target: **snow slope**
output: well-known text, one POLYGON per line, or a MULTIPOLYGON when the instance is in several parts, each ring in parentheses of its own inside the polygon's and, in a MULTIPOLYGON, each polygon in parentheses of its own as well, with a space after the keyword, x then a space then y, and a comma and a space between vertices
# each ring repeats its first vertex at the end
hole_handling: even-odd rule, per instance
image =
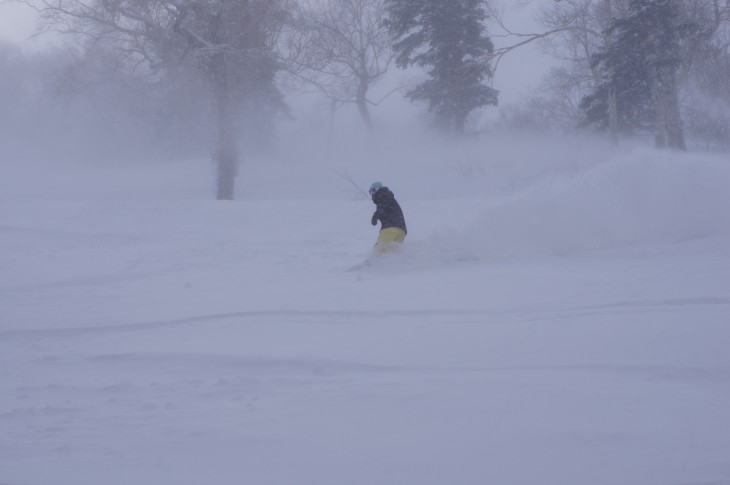
POLYGON ((275 164, 252 160, 245 165, 240 202, 208 201, 210 176, 204 163, 96 169, 0 166, 0 483, 5 484, 424 484, 730 484, 730 165, 726 160, 693 154, 675 155, 641 149, 597 150, 590 144, 529 144, 497 139, 499 157, 485 158, 478 143, 467 149, 424 144, 417 150, 334 156, 307 165, 284 153, 275 164), (368 224, 374 206, 354 192, 346 176, 363 185, 380 178, 396 192, 410 226, 404 249, 356 272, 350 269, 365 259, 378 231, 368 224))

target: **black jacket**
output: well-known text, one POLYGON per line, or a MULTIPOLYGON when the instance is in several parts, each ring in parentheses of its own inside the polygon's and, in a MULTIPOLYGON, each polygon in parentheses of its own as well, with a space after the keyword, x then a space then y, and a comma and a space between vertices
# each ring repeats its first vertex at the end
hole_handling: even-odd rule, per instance
POLYGON ((371 197, 376 206, 376 210, 372 217, 371 224, 376 225, 379 219, 381 222, 381 229, 392 227, 402 228, 407 233, 406 225, 403 213, 397 201, 395 200, 393 192, 386 187, 382 187, 371 197))

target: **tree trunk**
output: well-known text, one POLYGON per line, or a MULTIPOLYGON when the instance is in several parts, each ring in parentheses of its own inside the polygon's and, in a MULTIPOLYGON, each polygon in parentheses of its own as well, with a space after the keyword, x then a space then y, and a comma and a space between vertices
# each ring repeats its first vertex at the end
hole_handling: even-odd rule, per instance
POLYGON ((453 121, 453 130, 456 135, 462 135, 465 133, 466 119, 467 115, 463 115, 457 114, 453 121))
POLYGON ((367 81, 361 80, 358 89, 356 99, 356 103, 361 117, 366 126, 368 133, 372 135, 374 130, 371 116, 369 111, 367 97, 368 88, 369 88, 367 81))
POLYGON ((675 67, 671 65, 666 65, 655 67, 652 82, 655 112, 655 144, 657 148, 669 148, 677 150, 686 150, 682 122, 679 107, 675 67))
POLYGON ((685 142, 679 105, 677 74, 678 67, 675 60, 680 58, 677 37, 679 8, 676 0, 668 0, 665 14, 668 18, 661 23, 661 31, 654 36, 662 35, 654 41, 659 43, 655 48, 659 61, 651 70, 653 74, 651 79, 656 119, 655 125, 656 147, 661 148, 666 147, 677 150, 686 150, 685 142))
POLYGON ((327 140, 328 151, 331 151, 334 135, 334 124, 335 116, 337 108, 337 101, 332 98, 330 108, 330 116, 328 129, 327 140))
POLYGON ((217 116, 217 124, 218 138, 215 156, 217 171, 217 200, 234 200, 235 180, 238 169, 238 154, 235 141, 233 117, 231 107, 231 94, 227 63, 224 52, 217 52, 212 58, 212 78, 217 116))
POLYGON ((612 82, 609 88, 608 101, 608 112, 609 130, 611 141, 614 145, 618 145, 618 119, 617 98, 615 88, 612 82))
MULTIPOLYGON (((609 130, 611 141, 614 145, 618 145, 618 111, 616 91, 614 81, 615 74, 612 66, 609 75, 611 82, 609 85, 608 102, 608 114, 609 130)), ((610 21, 613 21, 614 15, 613 0, 606 0, 606 6, 609 16, 610 21)), ((606 45, 612 45, 614 41, 612 34, 606 33, 604 35, 604 41, 606 45)))
POLYGON ((686 150, 686 146, 683 128, 683 124, 680 113, 678 87, 676 76, 676 71, 673 69, 670 74, 670 78, 671 88, 668 94, 668 108, 667 112, 668 116, 667 122, 668 142, 670 148, 683 151, 686 150))

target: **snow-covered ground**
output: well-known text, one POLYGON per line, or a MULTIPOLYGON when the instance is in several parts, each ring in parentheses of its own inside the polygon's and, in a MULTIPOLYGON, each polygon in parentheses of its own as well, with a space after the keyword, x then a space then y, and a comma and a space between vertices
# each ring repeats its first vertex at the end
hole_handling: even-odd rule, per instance
POLYGON ((243 169, 239 202, 212 202, 208 166, 199 160, 172 165, 92 168, 0 166, 0 483, 16 485, 98 484, 528 485, 730 485, 730 163, 718 157, 627 149, 616 151, 589 144, 534 144, 503 140, 494 157, 476 143, 463 151, 424 145, 410 155, 392 151, 304 164, 284 155, 276 162, 248 161, 243 169), (393 189, 405 212, 410 231, 403 250, 353 272, 367 256, 378 231, 369 224, 373 203, 358 198, 347 177, 362 186, 379 178, 393 189))

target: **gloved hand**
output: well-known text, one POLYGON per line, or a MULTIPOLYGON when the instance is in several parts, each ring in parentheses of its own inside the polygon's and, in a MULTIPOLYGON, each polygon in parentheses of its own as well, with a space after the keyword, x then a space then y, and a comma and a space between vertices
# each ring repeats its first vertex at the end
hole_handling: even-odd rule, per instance
POLYGON ((377 213, 378 212, 374 213, 371 220, 371 224, 374 226, 377 225, 378 218, 377 217, 377 213))

